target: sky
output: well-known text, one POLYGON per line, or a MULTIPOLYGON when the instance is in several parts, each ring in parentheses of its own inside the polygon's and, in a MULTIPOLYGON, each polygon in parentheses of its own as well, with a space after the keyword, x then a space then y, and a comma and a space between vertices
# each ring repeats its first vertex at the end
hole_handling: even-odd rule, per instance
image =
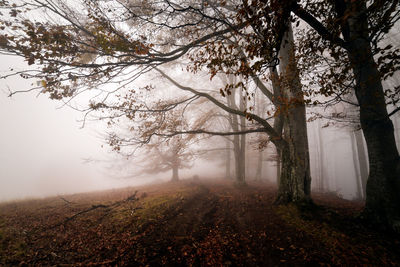
MULTIPOLYGON (((133 181, 120 180, 113 177, 105 167, 104 161, 108 161, 114 156, 101 138, 99 133, 104 129, 93 123, 81 128, 81 121, 83 114, 67 107, 60 108, 62 103, 50 99, 45 95, 37 95, 37 92, 16 94, 12 97, 8 97, 8 89, 15 90, 23 90, 29 88, 31 82, 20 78, 0 81, 0 201, 30 197, 37 197, 86 191, 123 186, 136 183, 133 181), (87 159, 93 159, 92 163, 87 163, 87 159)), ((0 72, 12 66, 22 68, 26 65, 17 58, 5 56, 0 56, 0 72)))

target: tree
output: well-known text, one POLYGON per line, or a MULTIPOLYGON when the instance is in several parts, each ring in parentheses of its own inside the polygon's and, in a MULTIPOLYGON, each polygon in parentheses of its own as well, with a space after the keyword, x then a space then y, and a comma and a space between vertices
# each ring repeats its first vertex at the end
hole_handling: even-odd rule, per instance
POLYGON ((282 78, 280 85, 285 88, 283 91, 284 100, 290 103, 287 111, 283 113, 284 119, 284 131, 285 139, 289 140, 288 145, 284 146, 281 151, 282 155, 282 174, 279 183, 278 201, 287 202, 292 198, 299 199, 305 199, 310 196, 311 182, 309 157, 305 105, 304 98, 294 54, 295 53, 293 35, 290 24, 287 29, 282 40, 280 51, 280 74, 282 78), (283 179, 289 176, 286 172, 295 172, 292 179, 283 179), (296 181, 293 184, 293 179, 296 181))
POLYGON ((285 2, 275 1, 252 1, 251 9, 257 18, 263 17, 262 32, 271 38, 270 54, 276 53, 287 28, 285 23, 290 19, 298 25, 303 22, 305 28, 299 40, 300 50, 303 57, 307 59, 302 62, 302 72, 307 71, 306 67, 315 68, 317 63, 325 62, 325 68, 320 73, 321 80, 313 84, 321 86, 319 93, 329 96, 334 95, 340 100, 342 95, 349 91, 354 91, 359 105, 361 126, 367 143, 370 170, 367 187, 366 205, 362 216, 377 226, 388 227, 400 232, 400 159, 395 143, 393 127, 390 117, 398 111, 400 107, 395 108, 389 115, 386 108, 387 104, 396 105, 399 101, 399 86, 383 90, 382 81, 398 73, 400 58, 400 49, 391 45, 381 47, 381 41, 400 18, 399 1, 351 1, 343 0, 321 1, 313 0, 301 2, 290 0, 285 2))
POLYGON ((354 165, 357 187, 357 199, 365 199, 366 191, 367 175, 368 177, 367 168, 367 161, 365 157, 364 145, 363 143, 362 136, 360 130, 355 130, 354 132, 350 132, 354 165))
MULTIPOLYGON (((329 48, 330 56, 337 61, 343 60, 343 55, 347 55, 346 68, 342 68, 342 73, 349 74, 354 83, 353 89, 359 105, 361 126, 367 143, 370 171, 367 186, 366 204, 363 216, 376 225, 387 226, 399 232, 400 212, 400 159, 395 143, 393 125, 389 117, 400 109, 396 109, 388 115, 386 98, 393 104, 397 103, 399 95, 397 87, 385 92, 382 86, 382 80, 393 75, 399 68, 400 50, 389 46, 383 48, 379 47, 379 42, 400 18, 400 12, 398 8, 398 1, 373 1, 367 5, 367 1, 350 1, 338 0, 330 1, 321 23, 317 18, 314 11, 324 3, 318 1, 307 10, 297 3, 293 2, 290 9, 292 13, 296 15, 310 26, 311 30, 309 34, 311 41, 319 41, 321 51, 329 48), (373 58, 377 55, 377 61, 373 58)), ((330 76, 337 78, 336 74, 330 76)))
MULTIPOLYGON (((245 152, 246 148, 246 135, 234 135, 232 141, 233 145, 235 168, 236 182, 240 184, 245 183, 246 171, 246 156, 245 152)), ((238 110, 247 110, 247 105, 246 101, 247 97, 242 95, 239 91, 239 107, 237 106, 236 101, 237 90, 231 90, 227 97, 227 103, 228 107, 238 110)), ((246 130, 246 119, 242 116, 238 116, 234 114, 228 114, 229 123, 233 132, 238 132, 246 130)), ((233 80, 225 83, 226 85, 233 84, 233 80)))
POLYGON ((190 105, 190 101, 195 102, 196 98, 170 100, 165 97, 159 100, 154 99, 154 94, 151 100, 145 98, 146 108, 138 109, 131 108, 138 103, 138 98, 130 98, 131 92, 126 95, 121 96, 116 106, 106 105, 101 106, 103 110, 107 111, 108 123, 109 127, 117 127, 108 137, 108 142, 115 151, 129 157, 133 156, 141 158, 143 162, 141 171, 150 174, 155 174, 172 170, 172 181, 179 181, 179 169, 190 168, 195 158, 201 154, 200 149, 196 149, 192 146, 204 139, 200 135, 192 134, 175 134, 181 133, 190 129, 198 129, 206 126, 210 123, 209 118, 214 111, 210 108, 207 112, 202 113, 190 105), (121 117, 121 113, 125 115, 127 120, 115 122, 113 119, 121 117), (134 119, 138 116, 141 120, 134 119), (127 110, 126 106, 131 106, 127 110), (152 101, 154 105, 150 105, 152 101), (121 132, 120 128, 124 128, 121 132))
POLYGON ((185 135, 186 138, 180 135, 171 138, 167 141, 163 141, 156 143, 146 145, 147 153, 143 153, 147 160, 146 159, 145 173, 158 173, 167 171, 172 169, 172 174, 171 181, 179 181, 179 169, 188 168, 192 167, 191 163, 195 154, 189 150, 189 145, 188 143, 193 136, 185 135), (147 159, 151 159, 150 161, 147 159))
MULTIPOLYGON (((223 135, 235 135, 256 132, 265 132, 278 149, 282 158, 282 171, 280 181, 278 203, 310 201, 310 181, 304 103, 300 85, 289 27, 286 4, 277 6, 279 11, 267 7, 268 3, 260 3, 261 12, 254 12, 256 7, 234 1, 178 2, 166 1, 146 2, 134 1, 84 1, 75 7, 56 0, 35 0, 34 2, 20 1, 14 5, 2 1, 2 6, 10 11, 11 20, 2 20, 1 47, 3 52, 24 57, 30 65, 37 64, 39 69, 23 71, 23 77, 41 79, 38 89, 56 99, 71 99, 91 88, 101 89, 101 94, 90 103, 88 112, 97 111, 110 107, 107 102, 116 91, 129 85, 140 76, 154 70, 178 88, 197 98, 206 99, 226 112, 240 116, 256 123, 257 127, 230 133, 213 132, 200 129, 162 134, 166 136, 187 133, 207 133, 223 135), (218 73, 241 76, 244 81, 220 89, 221 94, 228 95, 232 87, 242 88, 250 98, 249 85, 253 84, 276 106, 274 115, 260 117, 248 110, 233 109, 212 95, 181 84, 173 79, 159 66, 176 62, 181 59, 194 74, 206 69, 212 78, 218 73), (22 14, 43 11, 51 17, 38 21, 25 19, 22 14), (268 79, 264 74, 269 68, 272 76, 273 90, 269 90, 265 84, 268 79), (276 69, 279 53, 286 65, 280 67, 279 79, 276 69), (111 89, 106 84, 120 84, 111 89), (270 118, 274 120, 274 127, 269 122, 270 118)), ((127 116, 131 116, 146 105, 142 103, 134 106, 119 106, 128 110, 127 116)), ((11 75, 21 74, 11 71, 11 75)))

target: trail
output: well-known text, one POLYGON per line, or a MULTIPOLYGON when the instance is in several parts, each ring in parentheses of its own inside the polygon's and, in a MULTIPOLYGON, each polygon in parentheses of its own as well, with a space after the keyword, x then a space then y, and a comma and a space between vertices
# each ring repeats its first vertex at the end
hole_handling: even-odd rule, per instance
POLYGON ((339 199, 334 196, 315 194, 314 199, 318 206, 313 210, 306 210, 293 206, 273 206, 277 188, 267 184, 252 184, 239 188, 228 181, 210 182, 187 181, 183 182, 66 196, 41 200, 0 204, 0 265, 54 265, 71 264, 77 266, 97 265, 114 266, 291 266, 317 265, 338 266, 382 265, 395 266, 400 263, 400 245, 398 237, 376 232, 358 223, 353 217, 361 208, 361 204, 339 199), (134 201, 124 201, 137 190, 138 199, 134 201), (100 205, 114 208, 89 210, 91 207, 100 205), (68 224, 60 223, 68 219, 68 224))

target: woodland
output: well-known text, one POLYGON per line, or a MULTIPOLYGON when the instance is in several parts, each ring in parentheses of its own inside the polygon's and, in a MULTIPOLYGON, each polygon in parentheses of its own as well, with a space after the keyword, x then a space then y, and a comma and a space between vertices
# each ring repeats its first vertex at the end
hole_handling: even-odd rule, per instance
POLYGON ((10 88, 10 97, 33 92, 42 94, 82 113, 83 125, 100 120, 108 126, 104 138, 112 150, 123 157, 139 159, 142 171, 149 175, 170 171, 172 182, 164 185, 96 195, 77 195, 39 201, 9 203, 0 205, 0 248, 1 264, 25 264, 164 265, 214 266, 339 265, 398 265, 400 261, 400 158, 396 143, 400 93, 399 1, 301 0, 204 0, 200 1, 138 0, 0 0, 0 53, 24 59, 30 68, 20 70, 10 69, 0 77, 6 79, 16 76, 32 81, 31 88, 10 88), (357 201, 347 201, 326 190, 321 157, 310 157, 310 122, 321 127, 346 127, 350 131, 352 149, 357 152, 353 162, 356 170, 357 201), (180 182, 179 170, 191 168, 200 159, 223 162, 226 179, 213 182, 195 175, 188 181, 180 182), (268 160, 274 164, 274 174, 267 173, 262 163, 268 160), (23 217, 36 222, 28 232, 27 221, 17 219, 23 217), (269 175, 276 177, 276 185, 262 179, 269 175), (319 161, 319 168, 312 169, 311 159, 319 161))

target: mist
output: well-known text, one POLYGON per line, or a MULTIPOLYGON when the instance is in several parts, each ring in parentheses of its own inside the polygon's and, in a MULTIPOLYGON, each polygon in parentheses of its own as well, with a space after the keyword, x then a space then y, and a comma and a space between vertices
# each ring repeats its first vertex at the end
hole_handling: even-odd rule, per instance
MULTIPOLYGON (((2 129, 0 139, 0 201, 74 193, 144 184, 156 181, 168 181, 171 175, 169 171, 147 174, 142 172, 143 158, 139 164, 140 155, 136 153, 134 157, 125 157, 114 152, 105 141, 104 134, 109 130, 105 124, 98 121, 86 122, 83 128, 83 113, 64 105, 59 101, 54 101, 41 94, 23 93, 8 97, 8 88, 28 89, 31 81, 15 77, 13 80, 2 81, 2 94, 0 98, 0 122, 2 129)), ((319 164, 323 161, 324 169, 325 190, 334 192, 347 199, 355 199, 357 183, 351 144, 351 128, 332 126, 321 128, 328 120, 317 121, 307 123, 309 135, 309 146, 311 163, 312 187, 317 188, 316 180, 320 178, 319 164), (320 135, 325 153, 319 155, 318 135, 320 135)), ((220 178, 224 176, 224 165, 223 154, 217 154, 211 161, 201 157, 191 162, 190 167, 181 170, 180 178, 190 178, 195 175, 205 178, 220 178)), ((246 173, 248 181, 254 179, 256 165, 254 156, 257 150, 256 146, 247 146, 249 154, 246 160, 247 168, 246 173)), ((274 183, 277 179, 275 162, 264 160, 262 179, 274 183)), ((201 145, 203 149, 219 147, 223 138, 213 137, 201 145)), ((274 149, 268 146, 263 152, 266 159, 274 154, 274 149)), ((15 58, 2 56, 4 64, 15 64, 15 58)), ((162 84, 166 81, 153 80, 153 83, 162 84)), ((399 117, 395 115, 394 120, 396 126, 399 117)), ((24 63, 19 61, 18 66, 23 68, 24 63)), ((396 134, 400 131, 396 127, 396 134)))

